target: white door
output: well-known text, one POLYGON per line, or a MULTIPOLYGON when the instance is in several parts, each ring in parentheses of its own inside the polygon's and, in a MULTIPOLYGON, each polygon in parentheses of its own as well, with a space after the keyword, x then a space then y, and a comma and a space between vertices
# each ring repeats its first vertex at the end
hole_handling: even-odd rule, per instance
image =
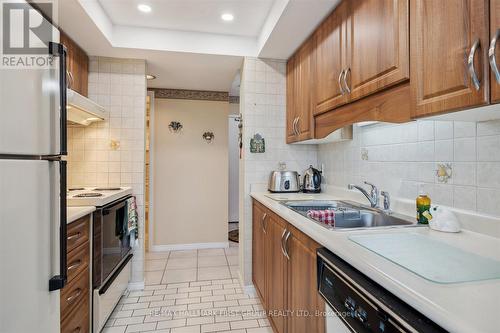
MULTIPOLYGON (((54 155, 59 154, 59 147, 58 140, 60 111, 59 106, 59 58, 54 58, 54 64, 51 69, 36 69, 0 68, 0 154, 47 155, 54 155)), ((59 32, 54 27, 51 41, 59 43, 59 32)), ((0 15, 3 15, 3 6, 0 6, 0 15)), ((11 20, 17 17, 23 16, 11 16, 11 20)), ((42 41, 48 44, 49 41, 42 41)))
POLYGON ((228 130, 228 138, 229 142, 228 145, 229 177, 229 206, 228 204, 229 211, 228 216, 229 222, 235 222, 239 220, 239 141, 238 143, 239 135, 239 131, 237 118, 236 114, 229 117, 228 130))
POLYGON ((59 210, 58 206, 59 188, 59 163, 43 161, 0 160, 0 229, 2 234, 0 244, 0 333, 29 333, 33 332, 54 333, 60 331, 60 291, 49 292, 49 279, 59 273, 59 210))

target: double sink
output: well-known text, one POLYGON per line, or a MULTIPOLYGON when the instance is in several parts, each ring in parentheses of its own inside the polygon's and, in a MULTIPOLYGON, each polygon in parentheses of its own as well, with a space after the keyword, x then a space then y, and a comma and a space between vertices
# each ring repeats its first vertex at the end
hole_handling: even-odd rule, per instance
POLYGON ((410 227, 417 226, 416 222, 408 216, 393 213, 389 213, 376 208, 370 208, 353 202, 345 201, 321 201, 317 200, 303 201, 296 200, 280 202, 285 206, 328 229, 347 229, 362 228, 389 227, 410 227), (333 210, 335 213, 335 222, 333 226, 323 223, 308 216, 307 212, 311 210, 333 210))

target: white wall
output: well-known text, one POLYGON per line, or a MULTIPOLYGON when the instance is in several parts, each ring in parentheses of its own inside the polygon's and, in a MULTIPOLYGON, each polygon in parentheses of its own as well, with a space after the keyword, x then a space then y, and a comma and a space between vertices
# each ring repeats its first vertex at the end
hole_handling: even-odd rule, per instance
POLYGON ((286 114, 286 61, 278 60, 260 59, 247 57, 244 61, 240 93, 240 111, 243 117, 243 140, 244 148, 243 157, 240 161, 240 271, 242 281, 244 285, 251 285, 252 237, 252 223, 251 200, 250 194, 252 186, 266 186, 270 172, 277 169, 280 161, 286 162, 289 170, 295 170, 302 174, 310 164, 317 165, 317 147, 312 145, 286 145, 286 138, 285 118, 286 114), (257 133, 261 134, 265 139, 267 152, 259 154, 252 154, 249 150, 250 138, 257 133))
POLYGON ((436 121, 423 120, 399 125, 389 124, 379 124, 361 128, 354 126, 354 140, 350 141, 319 146, 318 160, 325 165, 324 182, 329 185, 344 187, 349 183, 361 184, 363 180, 373 182, 383 190, 387 190, 395 197, 410 199, 415 199, 420 185, 427 191, 434 203, 496 216, 500 216, 500 121, 478 122, 436 121), (446 183, 439 182, 436 173, 437 163, 452 163, 452 178, 446 183), (368 154, 368 160, 361 159, 362 151, 368 154))
POLYGON ((215 245, 228 244, 228 126, 229 102, 202 101, 156 98, 154 111, 153 158, 153 196, 152 201, 153 217, 152 248, 160 250, 172 245, 208 243, 215 245), (178 134, 171 133, 168 127, 171 121, 180 121, 184 129, 178 134), (208 144, 201 136, 207 131, 212 131, 215 135, 214 143, 208 144))
POLYGON ((68 132, 68 181, 69 187, 89 186, 129 186, 133 188, 133 193, 137 198, 139 217, 139 234, 140 246, 134 249, 132 282, 143 282, 144 196, 145 118, 146 96, 146 65, 145 60, 121 59, 98 57, 91 57, 89 67, 89 98, 103 106, 109 113, 108 121, 95 123, 87 127, 69 127, 68 132), (116 140, 120 142, 120 146, 117 150, 111 149, 110 140, 116 140))

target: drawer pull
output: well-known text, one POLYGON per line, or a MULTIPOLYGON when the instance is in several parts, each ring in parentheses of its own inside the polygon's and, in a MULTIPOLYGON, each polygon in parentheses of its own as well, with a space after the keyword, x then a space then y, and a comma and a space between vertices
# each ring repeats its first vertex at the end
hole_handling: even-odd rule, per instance
POLYGON ((78 260, 74 262, 69 265, 68 270, 71 270, 76 268, 80 266, 82 262, 80 261, 82 260, 78 260))
POLYGON ((76 299, 81 295, 82 291, 82 289, 78 288, 74 294, 70 296, 66 299, 67 303, 71 304, 76 299))
POLYGON ((78 233, 68 236, 67 239, 69 241, 75 239, 76 239, 80 238, 82 234, 81 232, 76 232, 78 233))

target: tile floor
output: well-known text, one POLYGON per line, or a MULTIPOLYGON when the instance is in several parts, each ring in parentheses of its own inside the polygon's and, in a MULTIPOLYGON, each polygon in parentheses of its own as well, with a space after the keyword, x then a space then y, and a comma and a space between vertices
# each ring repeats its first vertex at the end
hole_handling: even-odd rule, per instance
POLYGON ((238 244, 232 243, 228 249, 217 249, 177 251, 158 253, 146 253, 145 274, 145 291, 132 291, 123 296, 107 323, 103 333, 155 332, 160 333, 199 333, 210 332, 255 333, 273 333, 257 296, 245 294, 240 286, 238 276, 238 244))

